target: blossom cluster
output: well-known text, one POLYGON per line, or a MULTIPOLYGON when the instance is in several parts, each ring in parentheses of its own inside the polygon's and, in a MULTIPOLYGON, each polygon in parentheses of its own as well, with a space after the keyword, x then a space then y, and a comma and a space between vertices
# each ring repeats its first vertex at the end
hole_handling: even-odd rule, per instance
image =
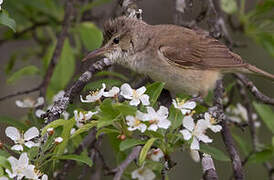
MULTIPOLYGON (((11 149, 21 153, 19 159, 14 158, 16 157, 10 156, 8 160, 11 166, 11 170, 7 169, 4 171, 8 174, 9 178, 15 178, 19 180, 23 179, 24 177, 29 179, 40 180, 47 180, 48 178, 47 174, 42 174, 39 170, 35 169, 35 165, 29 164, 29 160, 28 156, 26 152, 22 152, 24 151, 24 147, 31 148, 37 146, 41 145, 40 144, 39 139, 37 143, 37 137, 39 137, 39 131, 36 127, 32 127, 28 129, 25 133, 20 133, 20 132, 17 128, 10 126, 6 128, 5 132, 7 136, 8 137, 12 140, 14 141, 15 145, 12 146, 11 149)), ((1 177, 3 179, 7 177, 1 177)))

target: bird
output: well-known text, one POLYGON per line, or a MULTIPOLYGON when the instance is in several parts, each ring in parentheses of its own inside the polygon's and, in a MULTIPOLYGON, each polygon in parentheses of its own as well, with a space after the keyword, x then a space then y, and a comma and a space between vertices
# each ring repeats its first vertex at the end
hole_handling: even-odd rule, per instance
POLYGON ((169 24, 151 25, 139 19, 122 16, 108 21, 104 24, 104 40, 101 47, 89 53, 83 60, 83 61, 97 57, 106 57, 113 63, 121 65, 134 71, 149 77, 153 80, 165 83, 165 88, 175 94, 182 93, 194 96, 198 96, 204 98, 210 90, 214 89, 216 84, 217 80, 222 79, 223 75, 229 73, 244 73, 262 76, 274 81, 274 75, 264 71, 246 62, 237 54, 231 51, 228 47, 218 40, 210 36, 206 31, 200 30, 195 30, 180 26, 169 24))

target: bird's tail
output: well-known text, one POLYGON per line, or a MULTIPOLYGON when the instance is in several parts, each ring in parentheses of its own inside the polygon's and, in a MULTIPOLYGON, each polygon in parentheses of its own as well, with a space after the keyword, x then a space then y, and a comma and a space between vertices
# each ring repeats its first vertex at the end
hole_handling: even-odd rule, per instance
POLYGON ((270 80, 274 82, 274 75, 265 71, 262 70, 250 64, 249 65, 248 63, 247 68, 249 72, 246 73, 256 74, 254 75, 256 75, 265 77, 270 80))

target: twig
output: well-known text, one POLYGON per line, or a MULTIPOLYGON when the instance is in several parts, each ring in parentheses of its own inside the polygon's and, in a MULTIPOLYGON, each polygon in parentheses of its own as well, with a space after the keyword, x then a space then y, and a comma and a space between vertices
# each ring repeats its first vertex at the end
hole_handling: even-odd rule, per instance
POLYGON ((53 106, 48 112, 43 115, 43 118, 48 121, 46 122, 51 122, 59 118, 61 113, 64 111, 72 99, 81 92, 84 87, 89 81, 94 73, 95 73, 111 65, 111 62, 107 59, 105 58, 98 61, 91 65, 87 71, 82 74, 76 82, 67 90, 62 98, 60 98, 56 101, 55 101, 53 106))
POLYGON ((46 21, 42 22, 35 22, 29 27, 28 27, 25 29, 19 32, 15 32, 12 36, 11 38, 3 39, 0 39, 0 46, 7 41, 12 39, 12 38, 17 39, 21 37, 27 33, 31 31, 33 31, 40 27, 45 26, 46 26, 50 23, 46 21))
POLYGON ((265 95, 257 89, 257 88, 253 83, 253 82, 248 79, 248 78, 241 74, 235 74, 236 78, 240 80, 249 90, 257 100, 263 103, 267 104, 274 105, 274 98, 271 98, 265 95))
POLYGON ((222 126, 222 131, 221 131, 224 143, 232 161, 232 166, 234 174, 235 179, 237 180, 241 180, 244 178, 241 160, 237 151, 230 131, 223 111, 223 106, 222 101, 224 89, 223 85, 222 80, 218 80, 217 83, 216 88, 214 92, 214 104, 217 108, 215 112, 217 113, 217 117, 216 115, 214 116, 219 118, 218 119, 220 122, 222 126))
POLYGON ((63 23, 62 28, 62 30, 59 35, 57 40, 57 44, 50 62, 49 66, 48 66, 46 74, 42 83, 41 95, 44 96, 45 96, 46 91, 50 82, 50 80, 53 74, 55 67, 57 64, 63 48, 64 42, 65 40, 68 35, 68 31, 70 26, 73 15, 75 0, 67 0, 65 6, 65 11, 63 23))
POLYGON ((203 175, 203 179, 206 180, 218 180, 218 175, 217 175, 213 160, 210 155, 205 155, 202 157, 202 161, 203 175))
POLYGON ((109 173, 115 173, 115 175, 113 179, 114 180, 120 180, 122 176, 123 173, 130 163, 137 158, 141 149, 141 146, 137 146, 133 148, 131 152, 123 162, 116 168, 110 171, 112 172, 109 173))
MULTIPOLYGON (((251 154, 252 154, 259 151, 259 146, 260 144, 256 130, 255 123, 254 119, 252 118, 253 110, 252 106, 245 89, 244 86, 241 81, 238 81, 238 86, 240 90, 240 94, 242 99, 243 99, 243 103, 247 110, 248 114, 248 120, 251 137, 252 141, 253 151, 251 154)), ((263 163, 268 172, 269 178, 269 180, 274 180, 274 169, 270 163, 268 162, 263 163)), ((248 155, 245 160, 242 164, 245 165, 251 155, 248 155)))
POLYGON ((27 90, 21 91, 11 94, 8 95, 0 98, 0 102, 1 101, 14 97, 21 95, 27 94, 41 90, 40 89, 41 85, 38 85, 40 86, 27 90))

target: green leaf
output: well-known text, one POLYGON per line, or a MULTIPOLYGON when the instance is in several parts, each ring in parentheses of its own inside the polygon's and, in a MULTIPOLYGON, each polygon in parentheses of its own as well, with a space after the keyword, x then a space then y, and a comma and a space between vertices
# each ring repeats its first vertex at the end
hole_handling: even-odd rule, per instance
POLYGON ((273 116, 274 118, 274 113, 270 107, 266 105, 257 103, 255 102, 253 102, 253 104, 257 112, 266 125, 273 134, 274 132, 274 121, 273 116))
POLYGON ((16 31, 16 22, 11 18, 9 16, 7 12, 8 11, 3 10, 1 11, 0 12, 0 24, 4 25, 8 27, 14 31, 15 33, 16 31))
POLYGON ((274 155, 272 150, 270 149, 266 149, 264 150, 263 150, 259 152, 257 152, 250 156, 249 160, 247 161, 250 163, 262 163, 268 161, 270 161, 273 157, 274 155))
POLYGON ((70 155, 65 155, 54 157, 57 159, 72 160, 77 161, 83 163, 84 163, 90 167, 91 167, 93 163, 91 159, 89 159, 91 158, 85 155, 80 155, 72 154, 68 154, 70 155))
POLYGON ((79 32, 81 40, 82 40, 84 45, 86 49, 90 51, 100 47, 102 43, 103 39, 103 37, 102 33, 93 23, 89 22, 84 22, 77 26, 77 31, 79 32))
POLYGON ((61 135, 61 136, 63 139, 63 141, 59 144, 57 146, 54 152, 55 154, 59 155, 63 154, 68 143, 68 141, 70 137, 70 133, 72 128, 75 124, 75 122, 74 118, 69 119, 71 120, 66 120, 66 122, 67 123, 63 124, 63 129, 61 135))
POLYGON ((49 64, 54 52, 55 46, 56 48, 56 43, 54 43, 50 46, 49 46, 42 60, 43 66, 43 75, 45 75, 49 64))
POLYGON ((118 104, 113 104, 113 108, 116 110, 117 110, 124 115, 135 115, 135 114, 137 110, 137 108, 129 105, 125 103, 116 103, 118 104))
POLYGON ((172 105, 170 108, 169 116, 168 118, 171 122, 171 130, 173 130, 177 128, 182 125, 183 116, 180 110, 176 108, 172 105))
POLYGON ((4 170, 1 166, 0 169, 0 177, 4 175, 4 170))
POLYGON ((3 168, 11 170, 11 166, 9 162, 6 157, 2 156, 0 156, 0 167, 5 167, 3 168))
POLYGON ((123 141, 122 141, 119 146, 120 147, 120 151, 124 151, 128 149, 137 145, 144 144, 145 144, 145 142, 137 139, 127 139, 123 141))
POLYGON ((40 70, 35 66, 31 65, 27 66, 26 66, 22 68, 14 73, 7 79, 7 83, 11 84, 12 83, 21 78, 22 76, 31 75, 39 74, 40 70))
POLYGON ((97 125, 98 121, 92 121, 88 123, 82 126, 82 127, 75 131, 75 133, 69 138, 73 138, 84 132, 88 131, 89 130, 97 125))
POLYGON ((103 129, 99 129, 96 134, 96 138, 98 138, 99 135, 103 133, 106 134, 114 134, 112 133, 117 134, 121 133, 116 129, 106 128, 101 128, 103 129))
POLYGON ((241 149, 246 156, 248 156, 252 149, 251 148, 249 144, 248 146, 248 144, 245 139, 244 139, 240 136, 237 134, 232 134, 233 137, 238 144, 241 149))
POLYGON ((47 131, 48 128, 56 128, 60 126, 64 126, 68 121, 69 120, 59 119, 57 120, 56 120, 52 122, 46 126, 42 129, 41 135, 44 136, 47 131))
POLYGON ((12 117, 4 116, 0 116, 0 123, 5 123, 9 125, 10 125, 22 130, 26 130, 27 128, 27 126, 23 123, 16 119, 10 118, 12 117))
POLYGON ((221 6, 222 10, 228 14, 232 14, 236 12, 238 8, 237 6, 237 2, 234 0, 221 0, 221 6))
POLYGON ((59 91, 66 88, 67 84, 69 83, 71 79, 74 74, 75 66, 75 57, 73 53, 73 50, 70 45, 68 39, 66 39, 62 50, 61 56, 54 70, 49 86, 47 90, 47 95, 48 99, 52 99, 50 98, 59 91))
POLYGON ((141 166, 144 162, 146 158, 148 152, 153 144, 157 139, 158 138, 152 138, 150 139, 149 139, 143 147, 140 153, 139 158, 139 165, 141 166))
POLYGON ((105 99, 101 105, 100 104, 100 108, 101 112, 98 115, 99 119, 98 121, 97 128, 101 128, 102 127, 107 126, 113 123, 113 122, 118 120, 120 116, 119 115, 121 114, 118 110, 114 108, 112 103, 112 99, 105 99))
POLYGON ((145 94, 149 95, 150 98, 149 98, 151 106, 154 106, 164 87, 165 83, 160 82, 157 82, 153 83, 147 86, 147 90, 146 90, 145 94))
POLYGON ((211 155, 214 159, 221 161, 230 161, 229 157, 223 153, 223 152, 218 149, 208 145, 202 144, 200 146, 200 151, 207 154, 211 155))

